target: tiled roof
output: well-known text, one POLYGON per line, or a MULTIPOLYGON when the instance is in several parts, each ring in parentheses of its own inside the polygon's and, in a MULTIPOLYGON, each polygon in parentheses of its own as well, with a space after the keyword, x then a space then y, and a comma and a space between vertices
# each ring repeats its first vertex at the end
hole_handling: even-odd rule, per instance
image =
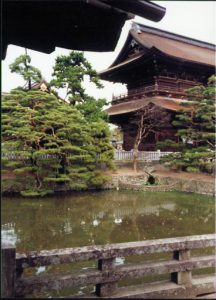
POLYGON ((215 66, 216 59, 215 50, 215 45, 183 36, 182 36, 155 28, 134 23, 132 27, 126 40, 125 44, 117 57, 110 67, 104 70, 99 73, 102 79, 109 80, 109 77, 105 76, 111 73, 124 68, 127 66, 131 66, 138 61, 141 61, 148 57, 151 57, 156 51, 161 54, 169 57, 184 61, 205 65, 212 68, 215 66), (134 40, 139 44, 142 49, 137 55, 132 58, 129 58, 125 55, 130 47, 132 39, 134 40))
POLYGON ((211 65, 215 66, 215 49, 214 45, 213 45, 199 41, 196 41, 192 39, 164 32, 165 31, 151 30, 144 30, 145 27, 143 26, 140 33, 135 32, 135 30, 131 30, 131 33, 135 40, 136 40, 140 43, 145 47, 150 49, 154 47, 165 54, 186 60, 188 61, 211 65))

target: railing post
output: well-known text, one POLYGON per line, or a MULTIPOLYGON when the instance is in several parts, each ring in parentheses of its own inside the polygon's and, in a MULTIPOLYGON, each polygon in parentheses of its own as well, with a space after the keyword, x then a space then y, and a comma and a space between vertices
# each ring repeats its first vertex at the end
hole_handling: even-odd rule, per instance
MULTIPOLYGON (((171 281, 172 281, 180 285, 184 285, 189 286, 192 284, 192 272, 187 270, 188 271, 183 271, 172 273, 171 274, 171 281)), ((180 261, 185 261, 190 260, 190 250, 185 249, 185 250, 174 251, 173 254, 173 258, 180 261)))
MULTIPOLYGON (((106 283, 96 284, 96 295, 102 297, 110 296, 114 294, 116 292, 117 288, 117 282, 110 282, 106 283)), ((108 275, 111 279, 112 278, 112 274, 116 267, 115 262, 115 258, 110 258, 106 259, 103 259, 98 261, 98 268, 101 272, 102 271, 108 272, 108 275)))
POLYGON ((14 245, 4 243, 3 242, 1 250, 2 258, 1 279, 2 277, 1 286, 1 297, 4 298, 13 298, 15 295, 15 283, 16 259, 15 257, 16 253, 16 249, 14 245))

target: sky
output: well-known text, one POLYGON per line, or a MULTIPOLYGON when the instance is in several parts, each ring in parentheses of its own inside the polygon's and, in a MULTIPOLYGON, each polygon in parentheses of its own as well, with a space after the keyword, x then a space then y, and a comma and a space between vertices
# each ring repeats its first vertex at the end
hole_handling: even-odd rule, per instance
MULTIPOLYGON (((178 34, 214 44, 216 44, 216 2, 212 1, 151 1, 166 8, 166 13, 162 20, 158 22, 153 22, 140 17, 135 17, 135 19, 126 21, 117 45, 114 51, 110 52, 84 52, 85 56, 92 65, 94 69, 99 72, 109 67, 115 59, 124 44, 129 30, 133 21, 156 28, 169 31, 178 34)), ((18 86, 23 86, 25 83, 21 76, 10 72, 9 65, 20 55, 25 53, 25 49, 14 45, 9 45, 6 57, 2 64, 2 92, 8 92, 12 89, 18 86)), ((55 59, 59 55, 67 55, 71 49, 56 48, 56 50, 50 54, 46 54, 28 49, 28 53, 31 57, 31 64, 41 70, 43 77, 48 81, 50 81, 55 59)), ((100 90, 96 89, 93 84, 86 82, 85 87, 88 94, 97 98, 105 98, 109 101, 111 101, 113 93, 115 95, 126 92, 125 86, 117 83, 111 83, 106 81, 102 81, 104 88, 100 90)), ((60 96, 64 97, 65 95, 64 91, 60 91, 60 96)))

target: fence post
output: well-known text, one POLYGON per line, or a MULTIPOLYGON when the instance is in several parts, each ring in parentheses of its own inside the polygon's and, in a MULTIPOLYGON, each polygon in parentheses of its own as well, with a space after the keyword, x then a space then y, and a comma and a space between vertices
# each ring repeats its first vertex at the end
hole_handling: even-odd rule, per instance
MULTIPOLYGON (((117 288, 117 282, 110 282, 106 283, 96 284, 96 295, 100 297, 104 297, 113 295, 116 292, 117 288)), ((112 273, 115 269, 116 267, 115 262, 115 258, 110 258, 106 259, 103 259, 98 261, 98 269, 101 271, 108 271, 108 275, 111 279, 112 275, 112 273)))
POLYGON ((16 249, 14 245, 4 243, 3 242, 1 250, 2 258, 1 279, 2 277, 1 286, 1 297, 4 298, 13 298, 15 295, 15 279, 16 263, 16 259, 15 257, 16 253, 16 249))
MULTIPOLYGON (((183 271, 172 273, 171 274, 171 281, 172 281, 180 285, 184 285, 188 286, 192 284, 192 272, 187 270, 188 271, 183 271)), ((173 254, 173 258, 178 260, 181 261, 185 261, 190 260, 190 250, 185 249, 185 250, 174 251, 173 254)))

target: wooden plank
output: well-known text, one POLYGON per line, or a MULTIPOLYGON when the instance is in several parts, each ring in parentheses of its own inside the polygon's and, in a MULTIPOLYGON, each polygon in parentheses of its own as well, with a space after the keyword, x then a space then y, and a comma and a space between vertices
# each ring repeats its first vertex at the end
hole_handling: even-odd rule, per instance
POLYGON ((93 269, 80 271, 68 274, 58 274, 39 276, 35 276, 19 279, 16 282, 16 295, 21 296, 26 294, 30 294, 34 292, 43 292, 53 290, 57 290, 69 287, 83 285, 87 285, 91 284, 95 285, 100 284, 108 284, 101 286, 103 290, 98 290, 97 294, 100 295, 106 296, 108 292, 107 287, 113 288, 113 294, 116 290, 116 282, 123 279, 139 277, 173 272, 184 271, 188 269, 192 270, 197 268, 212 267, 214 266, 214 255, 211 256, 194 258, 189 261, 176 261, 176 260, 147 263, 136 265, 129 265, 121 266, 115 269, 107 268, 100 270, 93 269))
MULTIPOLYGON (((178 284, 191 285, 192 283, 192 275, 191 268, 185 268, 187 269, 179 272, 176 272, 171 274, 171 280, 177 283, 178 284)), ((178 251, 174 251, 173 256, 173 257, 179 261, 190 261, 190 251, 188 250, 182 250, 178 251)), ((199 268, 199 266, 195 266, 198 268, 199 268)))
POLYGON ((22 278, 16 279, 16 287, 15 291, 16 297, 21 297, 27 294, 31 294, 34 292, 42 293, 48 291, 58 291, 65 288, 82 285, 87 285, 92 283, 96 284, 104 281, 103 277, 107 275, 106 273, 103 275, 101 271, 94 269, 90 270, 85 270, 72 273, 62 274, 53 274, 38 276, 33 276, 22 278))
POLYGON ((103 272, 107 272, 108 274, 108 279, 111 279, 112 281, 107 283, 105 283, 101 282, 100 284, 96 284, 96 295, 97 295, 101 297, 114 295, 117 289, 117 281, 113 281, 113 276, 114 272, 116 268, 115 259, 113 258, 110 259, 99 260, 98 263, 98 269, 103 272))
POLYGON ((14 297, 15 291, 15 268, 16 264, 15 259, 15 255, 16 249, 14 245, 6 244, 2 243, 1 254, 2 261, 1 276, 1 297, 4 298, 9 298, 14 297))
POLYGON ((71 248, 38 251, 34 251, 22 254, 16 253, 16 260, 17 268, 22 268, 40 266, 44 266, 52 264, 58 264, 75 262, 80 261, 94 260, 111 258, 116 257, 128 256, 145 254, 149 253, 166 252, 179 250, 201 248, 213 246, 215 245, 215 234, 210 234, 206 235, 201 235, 182 237, 162 239, 152 240, 137 242, 114 244, 99 246, 91 246, 71 248))
POLYGON ((178 285, 174 283, 170 282, 163 281, 145 284, 138 286, 127 287, 119 288, 118 293, 114 296, 109 298, 127 298, 158 299, 179 299, 195 297, 197 295, 205 293, 212 293, 215 291, 214 282, 214 276, 212 276, 210 281, 205 281, 204 279, 202 284, 193 283, 192 286, 186 288, 182 285, 178 285))
MULTIPOLYGON (((140 285, 124 287, 120 287, 117 294, 113 296, 109 297, 110 299, 115 298, 130 298, 134 299, 138 298, 145 299, 185 299, 183 298, 191 299, 196 296, 201 294, 208 293, 215 293, 214 281, 215 277, 212 275, 205 278, 194 280, 193 285, 186 289, 185 287, 169 281, 164 281, 152 282, 140 285)), ((75 298, 98 298, 93 294, 84 295, 76 296, 75 298)), ((67 298, 74 298, 74 296, 71 296, 67 298)))
POLYGON ((206 294, 201 296, 197 296, 196 299, 216 299, 216 293, 212 293, 210 294, 206 294))
POLYGON ((121 279, 140 277, 150 275, 156 275, 175 272, 182 272, 187 270, 202 269, 200 268, 214 267, 215 263, 215 257, 216 256, 212 255, 211 256, 201 257, 192 258, 191 260, 185 261, 179 261, 175 260, 155 262, 151 263, 146 263, 135 265, 129 265, 121 266, 116 270, 114 275, 113 276, 113 280, 123 280, 121 279))

